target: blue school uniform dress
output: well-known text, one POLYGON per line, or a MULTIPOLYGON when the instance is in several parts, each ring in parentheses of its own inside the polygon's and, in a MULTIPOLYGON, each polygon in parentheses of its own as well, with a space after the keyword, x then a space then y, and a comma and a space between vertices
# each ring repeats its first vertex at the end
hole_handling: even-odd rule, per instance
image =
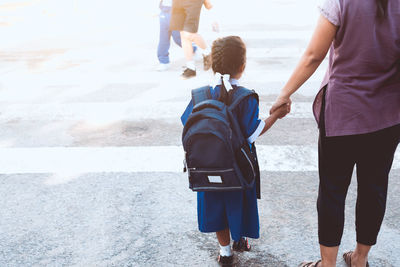
MULTIPOLYGON (((250 190, 241 191, 217 192, 197 192, 198 227, 201 232, 216 232, 229 228, 233 240, 239 241, 241 237, 259 238, 259 222, 257 202, 256 185, 250 190)), ((258 101, 253 97, 249 97, 243 101, 239 105, 233 112, 238 120, 241 129, 249 144, 252 144, 258 137, 265 126, 265 122, 259 119, 259 112, 258 101)), ((190 102, 181 118, 182 123, 185 124, 193 109, 192 100, 190 102)), ((209 87, 213 99, 218 99, 220 92, 220 84, 213 88, 209 87)), ((234 79, 230 79, 230 84, 238 86, 238 81, 234 79)))

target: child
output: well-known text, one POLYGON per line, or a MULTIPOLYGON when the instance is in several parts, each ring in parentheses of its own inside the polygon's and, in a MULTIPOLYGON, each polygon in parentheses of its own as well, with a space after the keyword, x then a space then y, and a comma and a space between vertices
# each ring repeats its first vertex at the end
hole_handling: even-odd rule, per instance
MULTIPOLYGON (((257 189, 255 185, 253 188, 245 191, 213 192, 198 192, 198 223, 200 232, 215 232, 220 246, 218 262, 224 266, 233 264, 233 256, 230 245, 230 234, 233 240, 233 249, 237 251, 250 251, 250 246, 246 237, 255 238, 259 238, 259 223, 257 203, 257 189)), ((240 37, 234 36, 216 39, 213 44, 211 53, 212 61, 212 68, 217 79, 216 86, 210 88, 212 98, 224 102, 229 106, 232 93, 238 85, 246 64, 246 47, 240 37), (227 92, 226 88, 233 88, 227 92)), ((241 102, 233 112, 239 123, 241 129, 251 148, 257 137, 268 130, 277 120, 288 113, 288 108, 286 105, 279 108, 264 121, 258 119, 259 113, 258 100, 253 96, 251 96, 241 102)), ((193 107, 191 102, 181 118, 184 125, 193 108, 193 107)))

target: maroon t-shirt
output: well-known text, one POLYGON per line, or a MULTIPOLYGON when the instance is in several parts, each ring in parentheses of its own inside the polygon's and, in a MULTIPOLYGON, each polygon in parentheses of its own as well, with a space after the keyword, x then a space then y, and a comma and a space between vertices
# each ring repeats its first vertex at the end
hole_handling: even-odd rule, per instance
MULTIPOLYGON (((355 0, 340 0, 340 25, 330 50, 329 67, 321 88, 327 86, 325 101, 325 128, 327 136, 340 136, 369 133, 400 124, 400 1, 388 1, 387 17, 381 20, 377 19, 377 6, 376 1, 355 0)), ((321 90, 314 102, 314 117, 319 121, 322 98, 321 90)))

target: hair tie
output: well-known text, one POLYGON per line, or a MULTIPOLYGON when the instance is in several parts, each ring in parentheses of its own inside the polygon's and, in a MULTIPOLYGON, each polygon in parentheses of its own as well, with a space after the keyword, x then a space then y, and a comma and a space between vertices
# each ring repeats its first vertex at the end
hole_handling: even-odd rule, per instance
POLYGON ((218 72, 216 72, 214 76, 214 79, 213 88, 215 88, 215 86, 220 85, 222 82, 227 90, 231 90, 232 88, 232 86, 230 82, 229 83, 230 77, 230 75, 228 74, 222 74, 218 72))

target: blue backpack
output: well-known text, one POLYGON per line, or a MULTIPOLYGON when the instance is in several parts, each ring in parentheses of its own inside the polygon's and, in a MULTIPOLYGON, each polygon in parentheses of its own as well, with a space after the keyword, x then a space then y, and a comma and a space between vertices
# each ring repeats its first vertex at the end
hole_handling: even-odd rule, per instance
POLYGON ((231 101, 229 107, 220 101, 212 99, 209 85, 205 87, 192 90, 193 111, 188 118, 184 127, 182 135, 182 142, 185 153, 184 170, 188 170, 189 184, 189 188, 195 191, 229 191, 250 189, 257 183, 257 194, 260 198, 260 175, 256 152, 254 144, 250 147, 246 139, 243 135, 240 129, 239 123, 234 115, 233 111, 246 97, 255 96, 258 102, 258 96, 254 91, 241 87, 233 86, 233 88, 229 93, 231 101))

